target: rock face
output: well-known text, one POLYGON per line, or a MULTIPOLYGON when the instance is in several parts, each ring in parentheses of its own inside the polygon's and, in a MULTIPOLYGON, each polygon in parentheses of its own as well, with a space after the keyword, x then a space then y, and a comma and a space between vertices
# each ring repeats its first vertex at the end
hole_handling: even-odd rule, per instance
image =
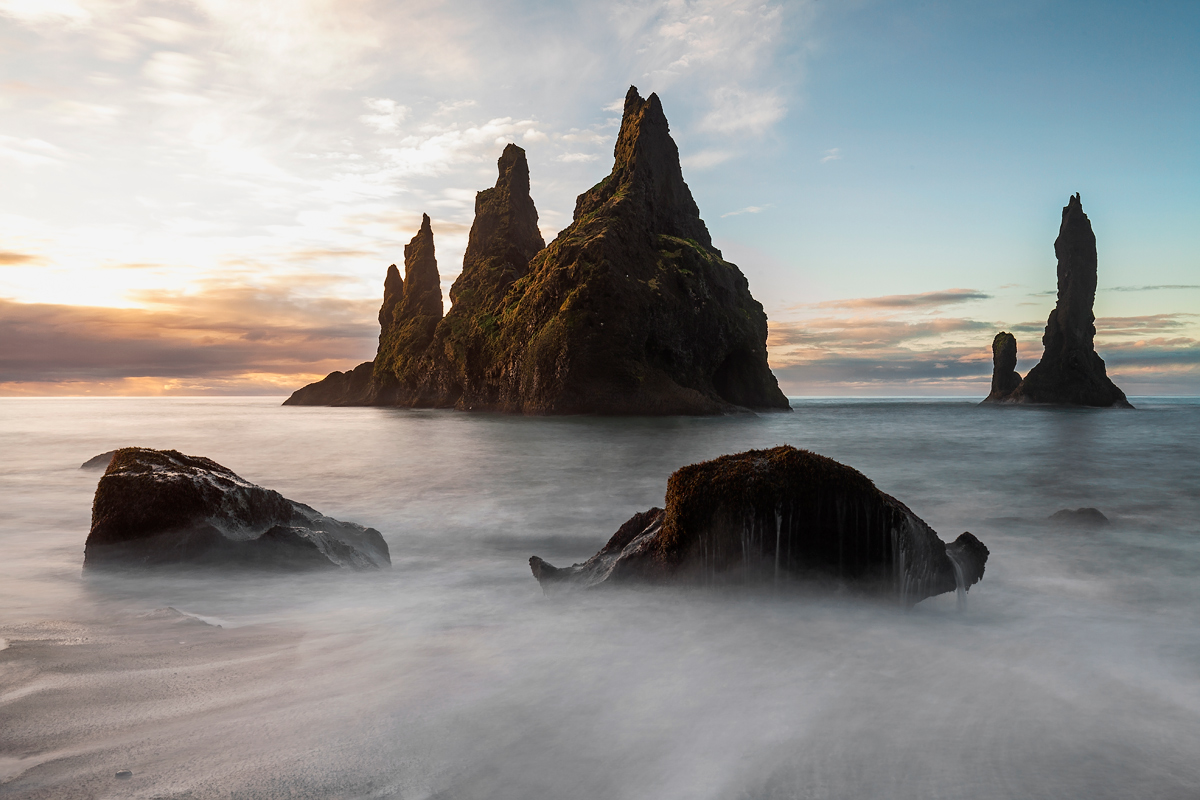
POLYGON ((992 347, 993 353, 993 374, 990 393, 984 402, 995 402, 1007 398, 1017 387, 1021 381, 1021 376, 1015 370, 1017 359, 1016 338, 1010 333, 1002 331, 995 336, 992 347))
POLYGON ((1132 408, 1123 392, 1107 377, 1104 362, 1094 350, 1095 322, 1093 307, 1097 283, 1097 259, 1096 240, 1089 220, 1082 208, 1080 197, 1077 193, 1063 209, 1061 227, 1054 246, 1057 259, 1058 294, 1056 307, 1049 315, 1043 338, 1044 352, 1041 360, 1016 387, 1006 394, 995 398, 997 378, 993 377, 993 391, 984 402, 998 402, 1132 408))
POLYGON ((91 526, 85 548, 84 568, 178 564, 246 566, 259 568, 380 567, 391 565, 388 547, 379 531, 326 517, 308 506, 286 499, 277 492, 253 485, 226 468, 206 458, 142 448, 118 449, 96 489, 91 526))
POLYGON ((536 556, 530 559, 531 570, 544 588, 588 588, 619 583, 690 584, 759 584, 812 583, 854 587, 862 591, 891 597, 909 607, 932 595, 968 588, 982 578, 989 550, 970 533, 965 533, 949 546, 901 502, 877 489, 870 480, 854 469, 807 451, 785 446, 723 457, 679 469, 668 480, 665 510, 657 508, 635 515, 587 562, 557 569, 536 556))
MULTIPOLYGON (((338 373, 295 393, 286 404, 373 404, 489 410, 531 414, 713 414, 748 408, 790 410, 766 361, 766 317, 739 269, 717 251, 681 173, 677 150, 657 96, 642 98, 632 86, 627 96, 611 174, 577 199, 573 222, 545 247, 529 191, 529 172, 523 149, 510 144, 501 156, 497 184, 477 196, 476 213, 462 273, 451 289, 452 309, 443 319, 431 299, 410 307, 415 275, 436 275, 429 221, 406 251, 405 281, 389 272, 381 317, 382 335, 368 388, 359 394, 358 372, 338 373)), ((433 297, 428 287, 419 296, 433 297)))

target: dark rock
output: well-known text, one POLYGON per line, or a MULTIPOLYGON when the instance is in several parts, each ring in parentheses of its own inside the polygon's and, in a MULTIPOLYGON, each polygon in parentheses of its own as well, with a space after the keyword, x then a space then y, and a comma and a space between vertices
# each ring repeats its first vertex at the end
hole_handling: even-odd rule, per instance
POLYGON ((132 771, 126 769, 120 770, 115 773, 115 777, 118 779, 128 779, 133 777, 132 771))
POLYGON ((405 273, 403 283, 390 270, 385 285, 385 301, 380 313, 381 329, 379 349, 374 362, 373 379, 375 384, 368 393, 369 401, 383 400, 384 404, 395 394, 396 388, 410 383, 443 315, 442 297, 432 229, 428 215, 422 215, 422 224, 418 232, 404 249, 405 273), (389 296, 387 282, 393 282, 393 293, 389 296), (390 320, 383 321, 391 303, 390 320))
POLYGON ((1063 210, 1059 234, 1055 242, 1057 260, 1058 293, 1056 307, 1049 315, 1043 338, 1044 352, 1041 360, 1010 393, 1003 397, 983 401, 1017 403, 1132 408, 1125 395, 1107 376, 1104 362, 1094 350, 1095 322, 1093 307, 1097 282, 1097 260, 1096 239, 1089 220, 1082 208, 1080 196, 1075 194, 1063 210))
POLYGON ((378 317, 381 328, 381 332, 389 330, 392 326, 396 308, 403 296, 403 289, 404 283, 395 264, 391 264, 387 269, 384 284, 384 299, 378 317))
POLYGON ((102 470, 106 469, 117 451, 113 450, 95 456, 83 463, 79 468, 85 470, 102 470))
POLYGON ((1064 509, 1056 512, 1048 517, 1049 521, 1075 527, 1101 527, 1110 524, 1110 520, 1101 512, 1092 506, 1078 509, 1064 509))
POLYGON ((993 343, 993 374, 990 393, 984 402, 996 402, 1007 398, 1021 382, 1021 376, 1015 370, 1017 359, 1016 338, 1010 333, 1002 331, 995 336, 993 343))
POLYGON ((368 404, 372 395, 374 362, 369 361, 361 364, 352 370, 341 372, 335 371, 320 381, 303 387, 292 394, 283 405, 334 406, 348 406, 368 404))
MULTIPOLYGON (((724 260, 715 247, 682 175, 677 151, 657 96, 643 99, 632 86, 627 96, 611 174, 577 200, 573 222, 546 248, 538 230, 524 150, 510 144, 499 159, 497 184, 477 196, 476 215, 461 274, 451 289, 452 310, 430 327, 432 304, 425 310, 419 334, 403 336, 388 327, 381 310, 381 344, 366 397, 300 389, 287 404, 376 404, 492 410, 532 414, 716 414, 748 408, 790 410, 766 361, 766 318, 738 267, 724 260)), ((391 314, 404 317, 414 278, 406 272, 402 300, 391 314)), ((417 239, 428 239, 428 259, 432 263, 432 237, 425 225, 417 239)))
POLYGON ((665 509, 655 508, 634 516, 587 562, 560 569, 535 556, 530 559, 531 570, 544 588, 587 588, 618 583, 691 584, 777 584, 798 583, 849 587, 894 598, 909 607, 930 596, 969 587, 982 578, 989 550, 970 533, 964 533, 949 545, 902 503, 877 489, 870 480, 854 469, 807 451, 785 446, 718 458, 679 469, 668 481, 665 509))
POLYGON ((390 566, 388 546, 379 531, 326 517, 308 506, 286 499, 277 492, 253 485, 210 459, 144 448, 125 448, 118 450, 98 484, 93 505, 92 526, 85 545, 84 567, 195 564, 246 566, 264 568, 301 568, 342 566, 358 568, 390 566))

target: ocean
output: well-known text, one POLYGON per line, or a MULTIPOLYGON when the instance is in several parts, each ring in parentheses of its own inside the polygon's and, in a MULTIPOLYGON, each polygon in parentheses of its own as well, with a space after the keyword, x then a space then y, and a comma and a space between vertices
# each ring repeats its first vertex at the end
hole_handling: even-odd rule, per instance
POLYGON ((428 410, 280 407, 281 398, 3 399, 0 407, 0 796, 30 798, 673 798, 1195 798, 1200 789, 1200 398, 1139 398, 1134 411, 978 406, 964 399, 794 399, 794 413, 704 418, 531 418, 428 410), (854 595, 631 588, 544 597, 526 562, 534 554, 560 566, 587 559, 631 514, 662 504, 667 477, 678 467, 716 456, 784 444, 805 448, 855 467, 929 523, 947 543, 968 529, 991 549, 985 575, 960 612, 952 592, 907 610, 854 595), (382 530, 392 552, 391 570, 290 575, 189 573, 83 576, 81 566, 97 473, 78 468, 93 455, 132 444, 212 457, 249 480, 333 516, 382 530), (1112 521, 1100 528, 1071 528, 1046 519, 1059 509, 1096 506, 1112 521))

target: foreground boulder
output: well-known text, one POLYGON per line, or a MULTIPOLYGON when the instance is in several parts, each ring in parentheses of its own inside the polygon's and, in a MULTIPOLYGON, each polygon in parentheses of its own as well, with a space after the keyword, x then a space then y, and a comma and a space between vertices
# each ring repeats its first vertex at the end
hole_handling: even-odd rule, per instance
POLYGON ((610 175, 577 198, 573 221, 547 246, 539 231, 525 151, 510 143, 500 155, 496 185, 479 193, 462 271, 450 291, 452 307, 444 316, 429 217, 405 251, 406 277, 390 267, 385 283, 380 342, 375 360, 296 391, 284 405, 386 405, 487 410, 529 414, 722 414, 746 409, 791 410, 767 363, 767 319, 742 273, 715 246, 682 173, 679 154, 657 95, 643 99, 632 86, 626 97, 610 175))
POLYGON ((347 567, 360 568, 390 566, 389 548, 378 530, 329 518, 309 507, 247 481, 210 459, 185 455, 173 450, 126 448, 116 451, 97 487, 93 506, 92 525, 85 545, 85 567, 185 564, 215 564, 270 568, 347 567))
POLYGON ((856 470, 825 457, 786 445, 767 450, 750 451, 684 467, 669 477, 665 509, 654 508, 635 515, 587 562, 559 569, 535 556, 530 559, 531 570, 543 588, 587 588, 617 583, 684 584, 826 584, 891 597, 909 607, 933 595, 968 588, 982 578, 989 550, 969 532, 947 545, 900 501, 878 490, 870 480, 856 470))
POLYGON ((1016 362, 1016 341, 1010 334, 1000 333, 993 343, 995 369, 991 394, 982 402, 1064 405, 1100 407, 1132 408, 1125 395, 1107 376, 1104 362, 1094 349, 1095 323, 1093 308, 1097 283, 1097 256, 1096 239, 1087 215, 1083 211, 1079 194, 1075 194, 1063 209, 1059 234, 1054 244, 1057 261, 1057 303, 1048 318, 1043 337, 1044 352, 1042 358, 1023 379, 1013 384, 1011 378, 1020 376, 1011 371, 1016 362), (998 349, 1002 336, 1007 336, 1003 350, 998 349))

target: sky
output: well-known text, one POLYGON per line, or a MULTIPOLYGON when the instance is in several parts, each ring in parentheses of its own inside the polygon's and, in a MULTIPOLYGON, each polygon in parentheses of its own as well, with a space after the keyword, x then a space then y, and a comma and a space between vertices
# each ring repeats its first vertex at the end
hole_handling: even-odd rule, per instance
POLYGON ((686 179, 719 248, 741 268, 768 315, 770 364, 788 395, 986 395, 995 332, 1015 332, 1022 374, 1041 357, 1040 337, 1055 294, 1054 240, 1067 197, 1079 191, 1098 238, 1097 348, 1126 394, 1200 394, 1200 3, 1010 2, 643 0, 636 2, 290 0, 0 0, 0 395, 280 394, 374 356, 384 273, 429 213, 445 295, 460 268, 476 192, 495 183, 495 161, 508 141, 528 151, 533 196, 547 241, 570 222, 575 198, 609 172, 624 91, 658 92, 680 149, 686 179))

